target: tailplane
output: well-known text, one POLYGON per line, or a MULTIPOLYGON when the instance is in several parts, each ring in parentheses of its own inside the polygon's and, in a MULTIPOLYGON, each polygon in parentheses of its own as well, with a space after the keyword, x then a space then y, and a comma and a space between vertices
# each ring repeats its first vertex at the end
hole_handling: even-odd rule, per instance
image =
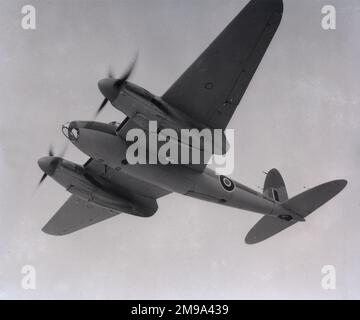
MULTIPOLYGON (((277 170, 273 169, 269 173, 265 181, 264 194, 271 197, 277 201, 273 190, 277 191, 281 208, 286 210, 293 216, 297 216, 303 219, 335 196, 344 189, 347 184, 347 180, 336 180, 329 182, 323 184, 306 191, 288 200, 285 185, 280 175, 277 170), (271 193, 268 192, 272 189, 271 193)), ((246 236, 245 241, 248 244, 254 244, 262 241, 284 230, 298 222, 298 220, 290 220, 288 221, 275 216, 265 216, 259 220, 246 236)))
POLYGON ((302 193, 298 195, 283 203, 282 202, 282 206, 288 210, 297 214, 304 218, 320 207, 331 199, 344 189, 347 184, 347 180, 333 180, 335 181, 328 182, 313 188, 302 193))

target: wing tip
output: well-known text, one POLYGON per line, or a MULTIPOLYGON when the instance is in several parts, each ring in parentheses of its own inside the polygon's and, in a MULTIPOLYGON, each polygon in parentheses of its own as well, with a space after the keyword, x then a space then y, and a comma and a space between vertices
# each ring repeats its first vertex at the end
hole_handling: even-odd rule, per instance
POLYGON ((263 240, 257 240, 256 237, 249 236, 249 233, 245 238, 244 240, 247 245, 253 245, 258 243, 262 241, 263 240))
POLYGON ((72 231, 64 230, 60 230, 56 228, 51 227, 51 226, 47 224, 40 230, 46 234, 53 236, 64 236, 68 234, 72 233, 72 231))
POLYGON ((252 0, 249 4, 254 6, 259 5, 263 6, 268 10, 282 14, 284 9, 283 0, 252 0))
POLYGON ((334 180, 333 183, 335 183, 339 189, 340 191, 344 189, 347 186, 348 182, 348 181, 344 179, 340 179, 338 180, 334 180))
POLYGON ((248 245, 254 245, 264 241, 273 236, 277 234, 278 232, 275 233, 270 235, 264 236, 260 236, 260 238, 258 233, 255 234, 254 230, 250 230, 246 236, 244 240, 244 242, 248 245))

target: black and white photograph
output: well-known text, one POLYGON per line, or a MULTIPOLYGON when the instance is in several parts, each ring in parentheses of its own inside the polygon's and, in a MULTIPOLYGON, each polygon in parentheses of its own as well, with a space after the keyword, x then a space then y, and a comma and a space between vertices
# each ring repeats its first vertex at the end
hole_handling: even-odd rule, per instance
POLYGON ((140 301, 127 309, 129 315, 179 318, 183 315, 225 316, 231 313, 227 300, 358 300, 360 296, 360 199, 360 37, 360 1, 354 0, 0 0, 0 300, 121 300, 140 301), (142 300, 201 301, 211 300, 217 303, 179 304, 171 309, 160 303, 150 308, 140 304, 142 300))

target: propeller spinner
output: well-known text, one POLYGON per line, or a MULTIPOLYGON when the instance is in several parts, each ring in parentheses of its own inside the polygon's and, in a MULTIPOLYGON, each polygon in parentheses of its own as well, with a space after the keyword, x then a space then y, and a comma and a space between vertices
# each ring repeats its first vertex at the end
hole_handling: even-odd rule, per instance
POLYGON ((60 156, 54 156, 54 154, 52 146, 50 146, 48 152, 48 156, 40 158, 38 161, 38 164, 41 169, 44 173, 41 178, 38 184, 38 186, 40 186, 49 174, 51 176, 61 162, 64 155, 67 149, 68 145, 67 143, 65 146, 59 155, 60 156))
POLYGON ((98 82, 98 87, 101 92, 105 97, 101 104, 96 112, 96 117, 100 113, 109 101, 111 102, 116 99, 122 87, 127 80, 131 75, 133 71, 137 61, 138 54, 137 53, 132 62, 124 73, 120 78, 114 78, 111 69, 108 73, 108 78, 103 79, 98 82))

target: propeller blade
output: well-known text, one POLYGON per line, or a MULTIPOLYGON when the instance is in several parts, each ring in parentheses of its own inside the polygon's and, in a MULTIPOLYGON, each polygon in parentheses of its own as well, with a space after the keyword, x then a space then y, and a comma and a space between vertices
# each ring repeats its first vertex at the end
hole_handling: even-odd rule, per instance
POLYGON ((134 69, 137 62, 138 57, 138 53, 137 52, 133 60, 129 66, 126 71, 123 75, 123 76, 116 80, 115 84, 114 82, 114 87, 116 88, 120 88, 124 83, 131 75, 134 69))
POLYGON ((48 155, 52 157, 53 155, 54 157, 54 154, 52 146, 49 147, 48 155))
POLYGON ((46 179, 47 175, 48 174, 44 173, 40 180, 38 184, 39 187, 45 179, 46 179))
POLYGON ((114 73, 111 67, 109 67, 108 74, 108 78, 115 78, 114 73))
POLYGON ((62 158, 65 154, 68 148, 69 144, 68 141, 64 146, 60 153, 59 153, 58 157, 62 158))
POLYGON ((108 101, 108 100, 109 99, 105 98, 96 112, 96 116, 99 114, 106 105, 108 101))

